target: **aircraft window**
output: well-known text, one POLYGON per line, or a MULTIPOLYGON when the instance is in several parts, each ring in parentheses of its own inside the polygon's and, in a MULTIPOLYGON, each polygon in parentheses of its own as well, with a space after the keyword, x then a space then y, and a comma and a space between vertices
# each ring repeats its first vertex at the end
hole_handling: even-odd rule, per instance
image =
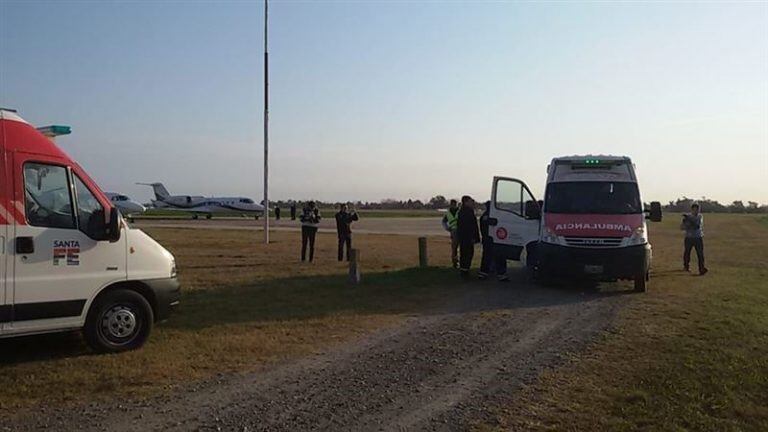
POLYGON ((75 188, 77 195, 77 209, 80 229, 87 233, 91 224, 91 219, 96 212, 98 217, 104 217, 103 207, 79 177, 75 175, 75 188))
POLYGON ((252 199, 244 198, 246 199, 240 199, 240 201, 241 203, 252 204, 254 203, 252 199))
POLYGON ((25 163, 24 168, 25 194, 25 212, 28 223, 33 226, 70 229, 75 227, 72 208, 72 204, 67 171, 65 167, 38 163, 25 163))

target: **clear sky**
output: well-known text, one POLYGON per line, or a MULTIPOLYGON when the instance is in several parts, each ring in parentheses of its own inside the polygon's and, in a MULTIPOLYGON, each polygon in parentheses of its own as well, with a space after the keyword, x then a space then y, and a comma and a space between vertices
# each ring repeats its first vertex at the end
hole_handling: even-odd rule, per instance
MULTIPOLYGON (((730 201, 737 199, 768 202, 768 3, 647 3, 375 2, 270 2, 271 152, 271 197, 364 200, 469 194, 487 200, 493 174, 522 178, 540 195, 548 161, 558 155, 602 153, 629 155, 635 160, 645 200, 668 200, 684 195, 730 201)), ((121 191, 144 201, 151 193, 136 181, 163 181, 172 193, 262 196, 262 2, 166 2, 0 1, 0 105, 15 108, 34 124, 71 124, 74 134, 59 141, 106 190, 121 191)))

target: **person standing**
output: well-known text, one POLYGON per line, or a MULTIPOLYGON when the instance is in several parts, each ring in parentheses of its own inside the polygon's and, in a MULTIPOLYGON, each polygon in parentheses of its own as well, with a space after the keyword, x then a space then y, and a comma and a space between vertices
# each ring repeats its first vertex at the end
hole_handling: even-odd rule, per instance
POLYGON ((354 209, 349 213, 347 204, 340 204, 340 210, 335 215, 338 238, 338 261, 342 261, 344 256, 344 248, 346 245, 346 252, 347 262, 350 258, 350 252, 352 241, 351 223, 359 220, 359 216, 354 209))
POLYGON ((685 271, 690 271, 691 250, 695 249, 697 257, 699 275, 705 275, 708 271, 705 265, 703 237, 703 216, 700 212, 700 208, 699 204, 695 203, 691 205, 691 214, 684 214, 681 225, 681 229, 685 231, 683 262, 685 271))
POLYGON ((479 222, 482 247, 482 253, 480 269, 478 273, 478 279, 485 280, 492 271, 495 271, 500 282, 504 282, 510 280, 506 273, 507 269, 506 258, 495 250, 493 239, 490 234, 490 226, 489 222, 490 216, 490 201, 486 201, 484 205, 484 211, 480 217, 479 222))
POLYGON ((309 261, 313 262, 315 241, 316 235, 321 217, 318 209, 313 201, 309 201, 302 211, 300 218, 302 229, 302 238, 301 261, 305 261, 306 259, 307 246, 309 246, 309 261))
POLYGON ((281 211, 279 207, 277 205, 274 210, 276 220, 280 220, 280 215, 281 211))
POLYGON ((474 245, 480 242, 480 238, 477 218, 475 214, 475 204, 473 199, 469 196, 462 196, 462 206, 458 213, 457 230, 459 243, 460 255, 459 267, 462 277, 468 278, 474 254, 474 245))
POLYGON ((453 267, 458 269, 458 254, 459 242, 457 230, 458 228, 458 214, 459 210, 455 199, 452 199, 446 214, 441 221, 444 229, 449 232, 451 241, 451 258, 453 267))
POLYGON ((290 212, 291 220, 296 220, 296 203, 294 202, 292 202, 290 208, 290 212))

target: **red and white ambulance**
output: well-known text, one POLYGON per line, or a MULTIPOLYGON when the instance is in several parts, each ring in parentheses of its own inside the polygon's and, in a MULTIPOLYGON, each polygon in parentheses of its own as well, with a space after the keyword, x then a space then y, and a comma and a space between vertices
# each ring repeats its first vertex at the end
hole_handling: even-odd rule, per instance
POLYGON ((179 301, 180 293, 174 258, 168 251, 140 230, 128 227, 110 201, 79 165, 69 157, 53 142, 11 110, 0 109, 0 268, 0 337, 6 337, 82 329, 89 344, 99 352, 117 352, 140 347, 147 339, 155 322, 166 318, 179 301))
POLYGON ((646 291, 651 259, 651 251, 646 220, 661 221, 661 203, 652 202, 649 209, 645 209, 640 193, 634 165, 628 157, 587 155, 554 158, 549 167, 544 202, 537 201, 526 184, 518 179, 503 177, 494 177, 490 215, 490 234, 494 241, 494 247, 509 259, 522 261, 529 269, 542 276, 588 277, 602 280, 633 279, 635 291, 646 291))

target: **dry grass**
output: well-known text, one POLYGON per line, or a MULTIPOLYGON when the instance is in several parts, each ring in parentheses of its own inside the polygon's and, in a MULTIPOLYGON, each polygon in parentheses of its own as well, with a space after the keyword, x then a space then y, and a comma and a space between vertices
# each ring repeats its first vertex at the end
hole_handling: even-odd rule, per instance
MULTIPOLYGON (((178 260, 182 285, 186 291, 227 286, 234 286, 279 278, 342 274, 348 270, 347 263, 337 262, 337 238, 335 234, 318 233, 316 241, 315 262, 300 263, 301 233, 280 231, 271 234, 271 245, 263 244, 263 234, 252 231, 198 229, 171 229, 149 228, 144 230, 169 249, 178 260)), ((361 250, 361 261, 364 274, 401 269, 415 266, 418 262, 417 237, 390 235, 365 235, 355 234, 353 247, 361 250)), ((429 239, 429 257, 431 265, 449 265, 450 261, 448 237, 434 237, 429 239)))
POLYGON ((563 368, 544 373, 538 382, 525 390, 516 404, 499 413, 498 425, 483 425, 482 430, 522 429, 527 430, 768 430, 768 284, 768 230, 756 217, 735 215, 706 215, 706 243, 710 273, 704 277, 693 276, 681 271, 682 240, 677 228, 679 217, 667 214, 666 222, 651 227, 654 243, 654 268, 650 294, 639 296, 621 313, 619 327, 563 368))
MULTIPOLYGON (((148 395, 185 381, 210 377, 220 372, 255 370, 272 362, 300 356, 398 322, 407 314, 417 313, 455 292, 453 272, 443 270, 380 272, 411 267, 417 262, 416 238, 403 236, 356 236, 367 272, 363 286, 353 287, 345 283, 346 266, 335 262, 335 236, 318 235, 318 261, 312 265, 298 263, 298 233, 276 233, 268 252, 254 231, 155 229, 149 232, 176 253, 185 290, 183 308, 167 323, 158 327, 148 346, 139 351, 115 356, 91 355, 77 336, 56 335, 0 341, 0 416, 11 412, 14 408, 98 398, 148 395)), ((478 426, 482 430, 768 430, 768 289, 768 227, 755 216, 706 215, 707 247, 711 273, 703 278, 680 272, 681 241, 677 217, 669 214, 662 225, 653 225, 654 267, 650 293, 634 297, 619 318, 618 327, 564 367, 544 373, 538 382, 524 389, 516 403, 499 412, 497 424, 478 426)), ((448 264, 446 239, 432 239, 430 245, 432 264, 448 264)))
MULTIPOLYGON (((356 236, 357 247, 363 249, 364 284, 353 287, 346 282, 346 265, 335 261, 335 236, 318 234, 317 262, 302 264, 298 259, 297 233, 274 233, 274 243, 265 247, 254 232, 227 230, 152 229, 149 233, 173 251, 177 258, 181 281, 185 289, 181 308, 168 322, 158 326, 146 347, 138 351, 117 355, 92 355, 77 334, 61 334, 0 340, 0 415, 39 404, 73 402, 118 396, 143 397, 186 381, 208 378, 222 372, 255 370, 273 362, 303 355, 398 322, 407 314, 419 311, 443 297, 446 282, 455 278, 452 272, 433 270, 380 273, 412 267, 417 263, 417 238, 402 236, 356 236)), ((430 257, 434 263, 448 263, 448 248, 445 239, 433 239, 430 257)))

